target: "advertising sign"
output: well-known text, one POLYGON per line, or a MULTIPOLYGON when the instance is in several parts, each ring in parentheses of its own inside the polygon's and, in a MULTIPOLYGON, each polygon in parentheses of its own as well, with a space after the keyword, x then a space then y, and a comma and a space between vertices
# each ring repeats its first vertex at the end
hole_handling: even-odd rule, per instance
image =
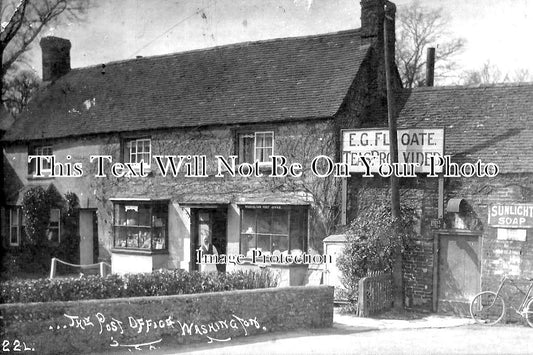
POLYGON ((533 228, 533 204, 501 204, 489 206, 489 219, 488 224, 493 227, 502 228, 533 228))
MULTIPOLYGON (((349 172, 362 173, 367 171, 361 157, 365 157, 371 164, 371 171, 376 172, 380 165, 386 163, 390 163, 389 133, 387 129, 359 129, 355 130, 342 130, 342 162, 349 164, 349 172)), ((441 157, 444 155, 444 129, 417 129, 399 129, 397 134, 398 144, 398 162, 402 164, 405 163, 415 163, 419 165, 415 168, 416 172, 426 173, 430 171, 430 156, 441 157)), ((442 167, 436 166, 436 172, 442 172, 442 167)))

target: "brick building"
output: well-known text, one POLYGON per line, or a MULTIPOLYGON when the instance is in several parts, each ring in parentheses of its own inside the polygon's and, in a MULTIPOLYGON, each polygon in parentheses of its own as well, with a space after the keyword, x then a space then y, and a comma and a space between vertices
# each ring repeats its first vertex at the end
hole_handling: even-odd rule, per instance
MULTIPOLYGON (((253 248, 268 253, 321 252, 323 238, 334 230, 338 209, 338 182, 333 178, 318 178, 310 172, 312 158, 322 155, 338 160, 338 131, 340 126, 368 124, 371 120, 385 122, 382 21, 385 12, 382 0, 362 1, 362 28, 336 33, 231 45, 174 54, 109 63, 86 68, 70 69, 70 41, 49 36, 42 40, 44 86, 3 139, 5 149, 7 186, 3 228, 4 243, 13 248, 20 247, 24 223, 20 209, 23 194, 32 186, 53 187, 62 197, 69 191, 79 199, 80 263, 89 264, 98 260, 111 260, 113 272, 144 272, 159 268, 196 269, 195 252, 202 236, 208 236, 220 254, 249 254, 253 248), (301 163, 305 172, 298 178, 244 177, 216 176, 220 155, 231 161, 230 155, 237 156, 236 164, 258 161, 259 172, 269 175, 267 163, 272 154, 285 156, 289 161, 301 163), (91 156, 108 156, 112 162, 132 163, 135 170, 144 161, 146 177, 113 177, 106 157, 106 176, 97 176, 98 163, 89 161, 91 156), (68 163, 73 170, 77 162, 83 171, 76 177, 51 177, 50 172, 59 173, 53 162, 43 162, 43 177, 35 177, 39 167, 35 160, 28 164, 28 155, 53 155, 66 174, 68 163), (160 155, 164 166, 167 156, 185 156, 183 164, 191 163, 192 174, 208 176, 184 176, 185 166, 177 176, 164 176, 154 160, 160 155)), ((59 245, 69 236, 62 234, 63 215, 60 207, 51 209, 51 241, 59 245)), ((290 283, 302 283, 302 271, 291 276, 290 283)), ((389 48, 394 49, 394 36, 391 32, 389 48)), ((401 86, 397 74, 394 85, 401 86)), ((236 267, 228 263, 227 270, 236 267)))
MULTIPOLYGON (((498 164, 499 172, 496 177, 448 177, 442 179, 442 216, 439 216, 439 179, 422 174, 409 178, 400 178, 401 203, 415 207, 420 217, 420 238, 415 251, 404 264, 407 305, 442 311, 452 310, 464 314, 468 313, 466 307, 471 297, 482 290, 495 290, 503 275, 519 278, 533 277, 533 232, 532 228, 533 192, 533 120, 533 83, 476 87, 426 87, 399 91, 396 96, 399 128, 444 128, 444 154, 450 156, 453 163, 461 164, 481 162, 498 164)), ((349 219, 353 218, 358 211, 373 203, 389 203, 389 186, 388 179, 378 177, 366 178, 359 175, 348 180, 349 219)))

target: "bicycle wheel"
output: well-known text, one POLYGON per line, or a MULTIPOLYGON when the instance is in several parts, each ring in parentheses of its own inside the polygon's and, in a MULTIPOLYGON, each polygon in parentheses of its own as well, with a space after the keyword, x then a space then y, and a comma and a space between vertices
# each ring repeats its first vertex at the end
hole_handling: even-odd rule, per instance
POLYGON ((525 308, 525 317, 527 322, 530 327, 533 327, 533 298, 531 298, 528 302, 526 307, 525 308))
POLYGON ((471 302, 470 307, 470 313, 472 318, 478 323, 486 325, 493 325, 499 322, 505 316, 505 303, 502 297, 491 291, 484 291, 476 295, 471 302))

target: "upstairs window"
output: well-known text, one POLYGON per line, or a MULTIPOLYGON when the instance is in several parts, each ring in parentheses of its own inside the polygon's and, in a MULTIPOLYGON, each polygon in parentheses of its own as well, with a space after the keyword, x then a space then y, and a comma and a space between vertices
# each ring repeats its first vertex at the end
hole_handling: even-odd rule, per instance
POLYGON ((150 168, 151 160, 151 138, 138 138, 136 139, 128 139, 124 141, 124 162, 129 163, 138 164, 143 160, 145 168, 150 168))
POLYGON ((270 131, 264 131, 260 132, 254 132, 238 133, 238 151, 239 163, 252 163, 258 160, 260 165, 265 165, 270 163, 271 156, 274 154, 274 132, 270 131))
MULTIPOLYGON (((51 146, 35 146, 29 150, 29 155, 50 156, 54 155, 51 146)), ((36 172, 37 164, 37 159, 32 159, 32 161, 28 163, 28 174, 33 176, 36 172)), ((51 161, 43 160, 42 169, 44 171, 51 172, 51 161)))

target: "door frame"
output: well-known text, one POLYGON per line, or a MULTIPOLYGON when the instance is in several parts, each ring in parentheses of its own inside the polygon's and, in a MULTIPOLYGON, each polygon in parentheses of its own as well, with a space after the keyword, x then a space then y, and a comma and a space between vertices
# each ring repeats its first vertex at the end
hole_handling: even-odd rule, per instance
MULTIPOLYGON (((189 271, 197 271, 200 269, 196 263, 196 248, 199 248, 198 241, 198 212, 209 212, 211 218, 216 212, 221 213, 225 213, 225 229, 224 234, 225 244, 223 249, 216 248, 219 254, 226 250, 228 241, 227 232, 228 227, 227 212, 227 205, 211 205, 207 204, 205 205, 196 205, 190 207, 190 262, 189 271)), ((214 221, 210 219, 210 226, 211 230, 213 229, 214 221)))
POLYGON ((432 302, 432 312, 438 312, 439 292, 439 282, 440 274, 439 276, 440 262, 440 245, 441 237, 457 236, 472 237, 478 237, 478 251, 480 266, 479 288, 481 291, 481 281, 483 273, 482 251, 483 249, 482 245, 483 241, 483 231, 460 230, 456 229, 451 229, 449 230, 439 230, 434 232, 433 244, 433 279, 432 302))
POLYGON ((95 257, 95 241, 96 243, 96 248, 98 248, 99 241, 98 234, 98 212, 97 208, 80 208, 78 211, 78 233, 77 233, 80 239, 79 244, 78 251, 80 263, 81 265, 82 253, 82 246, 81 223, 81 214, 87 212, 91 213, 91 217, 92 235, 91 234, 92 242, 92 247, 91 252, 92 256, 92 260, 91 264, 97 262, 98 256, 95 257), (94 222, 96 218, 96 224, 94 222))

